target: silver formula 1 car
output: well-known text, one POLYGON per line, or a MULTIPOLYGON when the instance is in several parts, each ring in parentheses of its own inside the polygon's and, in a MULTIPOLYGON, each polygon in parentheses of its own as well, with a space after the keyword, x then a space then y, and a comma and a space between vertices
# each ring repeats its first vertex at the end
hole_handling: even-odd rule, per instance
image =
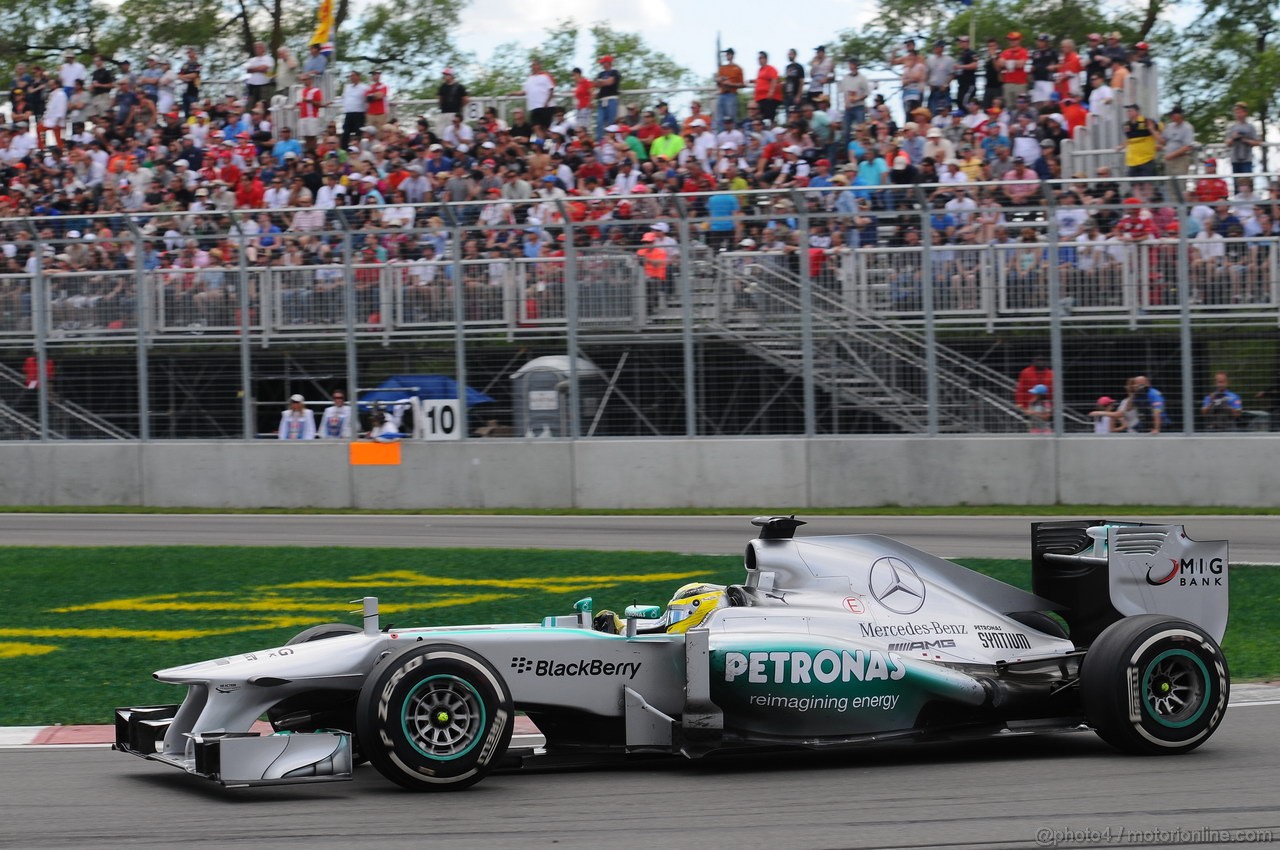
POLYGON ((753 521, 762 531, 746 546, 743 584, 682 588, 665 612, 654 606, 594 614, 587 599, 572 613, 531 624, 379 629, 376 599, 366 598, 363 629, 343 624, 316 626, 280 647, 158 671, 155 678, 189 688, 182 705, 123 708, 116 711, 116 748, 231 786, 350 779, 354 762, 366 759, 391 781, 413 790, 463 788, 497 768, 588 762, 634 753, 698 756, 743 748, 840 748, 901 739, 936 740, 1091 728, 1120 750, 1149 754, 1185 753, 1206 741, 1222 721, 1230 694, 1227 665, 1219 645, 1227 623, 1227 543, 1191 541, 1181 526, 1094 521, 1041 522, 1031 525, 1033 595, 877 534, 794 538, 799 519, 764 516, 753 521), (543 748, 510 749, 516 711, 526 712, 546 738, 543 748), (276 732, 250 731, 264 714, 276 732))

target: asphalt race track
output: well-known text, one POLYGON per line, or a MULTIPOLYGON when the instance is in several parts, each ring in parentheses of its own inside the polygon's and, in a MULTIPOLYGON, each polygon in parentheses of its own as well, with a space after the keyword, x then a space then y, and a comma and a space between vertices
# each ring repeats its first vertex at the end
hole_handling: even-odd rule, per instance
POLYGON ((1187 840, 1192 830, 1267 830, 1280 838, 1276 793, 1280 748, 1280 705, 1233 706, 1219 731, 1202 749, 1186 756, 1148 758, 1121 756, 1090 733, 935 747, 908 747, 809 757, 741 757, 693 763, 678 761, 602 770, 492 776, 471 790, 439 796, 405 793, 365 766, 351 783, 233 791, 107 749, 0 751, 0 846, 20 848, 317 848, 570 848, 622 850, 862 848, 1098 846, 1171 846, 1182 829, 1187 846, 1205 846, 1211 842, 1187 840), (1054 843, 1043 839, 1063 830, 1093 830, 1099 840, 1054 843), (1164 829, 1148 841, 1133 832, 1164 829))
MULTIPOLYGON (((637 763, 606 769, 496 775, 464 793, 420 796, 401 791, 365 766, 351 783, 233 791, 100 747, 47 747, 0 750, 0 847, 25 848, 261 848, 586 848, 590 850, 860 848, 1122 847, 1218 846, 1228 831, 1267 831, 1279 843, 1280 704, 1233 705, 1217 734, 1199 751, 1180 757, 1140 758, 1119 755, 1090 733, 936 746, 894 747, 815 756, 760 756, 637 763)), ((0 515, 0 538, 8 545, 100 545, 145 543, 577 547, 737 553, 752 531, 743 518, 500 517, 0 515)), ((939 554, 1025 557, 1027 532, 1024 518, 820 518, 806 532, 882 531, 939 554)), ((1233 560, 1274 562, 1280 524, 1267 517, 1208 517, 1188 521, 1193 537, 1231 539, 1233 560)))
MULTIPOLYGON (((0 514, 0 540, 5 545, 255 545, 587 548, 605 550, 633 549, 708 554, 739 554, 754 530, 745 516, 652 517, 648 516, 534 516, 216 515, 0 514)), ((1029 558, 1029 522, 1044 518, 1031 515, 1020 517, 813 517, 800 534, 883 533, 940 556, 1029 558)), ((1280 563, 1280 522, 1270 516, 1136 517, 1117 512, 1113 519, 1169 520, 1183 522, 1194 539, 1229 539, 1233 563, 1280 563)))

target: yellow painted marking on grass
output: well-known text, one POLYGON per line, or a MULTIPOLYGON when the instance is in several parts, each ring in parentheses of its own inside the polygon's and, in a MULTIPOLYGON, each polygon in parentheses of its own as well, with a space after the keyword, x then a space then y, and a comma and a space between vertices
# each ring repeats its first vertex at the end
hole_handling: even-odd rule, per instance
MULTIPOLYGON (((224 623, 203 628, 143 629, 109 626, 81 626, 27 628, 0 628, 0 638, 130 639, 156 641, 174 641, 309 626, 325 615, 343 616, 351 613, 350 593, 340 595, 324 591, 367 591, 378 587, 435 590, 428 598, 379 605, 383 614, 401 614, 408 611, 456 607, 516 598, 530 591, 563 594, 610 588, 629 583, 681 582, 707 575, 707 570, 616 575, 536 576, 501 578, 464 578, 429 574, 408 570, 389 570, 337 579, 319 579, 268 585, 233 591, 211 590, 167 593, 83 603, 54 609, 48 613, 124 612, 220 615, 224 623)), ((0 659, 57 651, 56 645, 0 642, 0 659)))
POLYGON ((286 589, 336 589, 370 587, 431 587, 474 586, 542 590, 550 592, 570 592, 579 588, 606 587, 625 583, 679 581, 706 575, 705 571, 653 573, 629 575, 523 577, 504 579, 455 578, 402 570, 382 572, 342 579, 320 579, 265 586, 261 589, 275 588, 286 589))
POLYGON ((53 645, 21 643, 0 642, 0 659, 12 658, 26 656, 37 656, 46 654, 56 651, 59 647, 53 645))

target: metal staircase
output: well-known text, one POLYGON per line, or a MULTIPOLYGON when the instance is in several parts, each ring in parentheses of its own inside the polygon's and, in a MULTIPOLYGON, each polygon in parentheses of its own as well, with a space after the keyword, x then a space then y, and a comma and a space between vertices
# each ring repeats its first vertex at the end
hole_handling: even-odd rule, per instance
MULTIPOLYGON (((815 384, 842 411, 871 414, 903 433, 928 433, 927 373, 928 365, 924 333, 850 307, 837 296, 814 286, 811 294, 815 384)), ((735 312, 724 303, 711 323, 717 336, 734 341, 755 356, 795 376, 804 375, 800 289, 796 276, 762 263, 745 270, 720 259, 718 273, 722 293, 733 290, 745 322, 726 318, 735 312)), ((937 410, 940 433, 1006 433, 1026 430, 1026 415, 1012 403, 1017 381, 940 344, 936 345, 936 374, 939 392, 937 410)), ((1089 426, 1089 419, 1067 411, 1066 418, 1071 425, 1089 426)))
MULTIPOLYGON (((104 418, 69 400, 50 393, 48 405, 52 422, 49 431, 50 437, 56 439, 74 438, 133 440, 134 435, 104 418)), ((39 423, 6 405, 0 412, 0 426, 15 433, 39 436, 40 430, 39 423)), ((16 386, 20 391, 25 392, 25 378, 19 371, 0 363, 0 381, 16 386)))

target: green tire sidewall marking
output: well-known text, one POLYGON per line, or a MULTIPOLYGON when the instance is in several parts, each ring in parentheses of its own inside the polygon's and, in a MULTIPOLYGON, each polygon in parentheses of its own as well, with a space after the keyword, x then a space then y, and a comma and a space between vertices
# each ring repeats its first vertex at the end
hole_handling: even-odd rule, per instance
POLYGON ((401 724, 403 734, 414 750, 424 757, 433 761, 448 762, 454 761, 466 755, 478 745, 485 736, 481 733, 475 734, 470 744, 460 752, 449 756, 436 756, 425 751, 418 745, 416 736, 409 731, 407 713, 414 696, 433 681, 444 680, 460 684, 474 696, 480 709, 480 718, 479 729, 484 730, 487 726, 487 713, 483 698, 472 684, 461 677, 450 674, 438 674, 429 677, 416 684, 403 699, 401 711, 401 724))
POLYGON ((1196 722, 1204 713, 1210 701, 1208 698, 1211 685, 1211 680, 1206 666, 1198 656, 1186 649, 1170 649, 1161 653, 1147 663, 1143 678, 1142 688, 1144 709, 1147 715, 1158 724, 1171 728, 1184 728, 1196 722), (1178 721, 1172 721, 1157 714, 1148 696, 1153 669, 1162 661, 1171 657, 1180 657, 1190 659, 1200 671, 1203 685, 1200 704, 1196 711, 1189 718, 1178 721))

